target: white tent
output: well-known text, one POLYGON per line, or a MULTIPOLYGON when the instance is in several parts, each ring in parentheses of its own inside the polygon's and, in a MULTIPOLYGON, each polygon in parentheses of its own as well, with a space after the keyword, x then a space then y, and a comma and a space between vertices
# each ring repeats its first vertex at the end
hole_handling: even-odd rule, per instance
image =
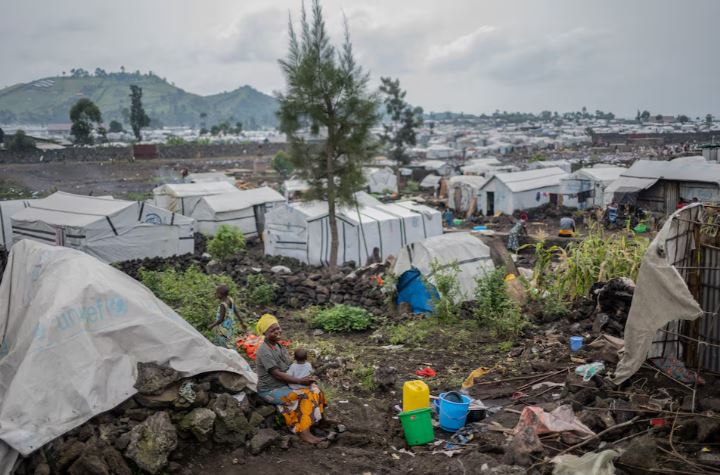
POLYGON ((13 242, 12 235, 12 227, 11 218, 13 214, 29 206, 29 203, 35 200, 7 200, 5 201, 0 201, 0 249, 9 250, 12 246, 13 242))
POLYGON ((431 189, 436 192, 439 187, 440 181, 443 178, 434 174, 429 174, 424 177, 418 186, 422 189, 431 189))
POLYGON ((464 175, 450 177, 448 184, 448 195, 447 204, 449 208, 463 214, 477 212, 477 198, 479 191, 488 179, 482 176, 464 175))
POLYGON ((433 237, 408 245, 400 251, 391 272, 398 277, 413 268, 417 269, 428 281, 434 285, 433 263, 436 262, 440 267, 447 268, 455 263, 459 266, 458 280, 460 287, 459 301, 473 300, 475 296, 476 278, 494 270, 494 265, 491 257, 490 248, 478 238, 469 233, 451 233, 433 237))
POLYGON ((196 220, 198 231, 213 236, 220 225, 230 225, 238 228, 247 236, 256 236, 262 232, 265 213, 276 205, 285 201, 282 195, 268 187, 255 188, 257 189, 241 190, 235 192, 202 197, 193 208, 189 211, 188 215, 196 220))
POLYGON ((154 205, 167 210, 185 215, 194 207, 203 196, 215 195, 240 191, 233 185, 224 181, 216 182, 189 183, 177 184, 167 184, 157 187, 153 190, 154 200, 154 205))
POLYGON ((112 409, 136 393, 133 386, 137 378, 137 364, 150 362, 170 366, 185 377, 211 371, 229 371, 246 377, 252 390, 258 380, 253 370, 237 352, 215 346, 145 287, 122 272, 82 252, 24 240, 13 246, 0 288, 0 387, 0 474, 10 470, 18 454, 27 455, 62 434, 82 424, 96 415, 112 409))
MULTIPOLYGON (((377 247, 383 259, 395 254, 404 245, 442 231, 440 216, 414 205, 408 204, 380 205, 366 205, 360 204, 356 207, 342 207, 337 210, 339 246, 338 257, 338 265, 353 260, 359 265, 363 265, 377 247)), ((264 236, 265 250, 266 254, 288 256, 313 265, 328 265, 330 257, 330 229, 327 202, 307 202, 279 205, 265 215, 266 227, 264 236)))
POLYGON ((560 168, 540 168, 540 169, 511 173, 498 173, 488 180, 486 184, 480 189, 478 206, 484 215, 490 215, 500 212, 510 215, 516 210, 531 209, 549 203, 558 202, 560 181, 569 175, 560 168))
POLYGON ((46 198, 27 202, 29 206, 13 214, 11 219, 14 243, 27 238, 47 243, 79 249, 106 262, 111 262, 150 257, 167 257, 194 252, 194 220, 157 208, 147 203, 77 195, 58 192, 46 198))
POLYGON ((368 191, 371 193, 384 193, 389 192, 394 193, 398 191, 397 178, 393 170, 387 166, 382 168, 365 168, 362 170, 366 180, 368 191))
POLYGON ((203 173, 192 173, 188 174, 184 181, 187 183, 197 183, 220 182, 227 182, 234 185, 236 180, 222 172, 205 172, 203 173))

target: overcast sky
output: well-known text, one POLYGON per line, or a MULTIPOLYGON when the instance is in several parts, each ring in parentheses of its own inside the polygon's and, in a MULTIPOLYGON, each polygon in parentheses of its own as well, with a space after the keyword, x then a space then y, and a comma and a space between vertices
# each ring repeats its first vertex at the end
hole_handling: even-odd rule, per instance
MULTIPOLYGON (((370 70, 375 85, 381 76, 399 77, 410 101, 428 111, 450 110, 477 113, 499 110, 520 111, 599 109, 633 117, 637 108, 665 114, 720 115, 720 95, 717 88, 720 68, 715 45, 719 37, 720 1, 712 0, 372 0, 326 0, 322 2, 329 29, 339 39, 345 13, 360 64, 370 70)), ((4 0, 0 15, 0 87, 62 73, 74 67, 113 70, 151 70, 190 92, 210 94, 248 84, 268 94, 284 87, 277 61, 286 51, 288 12, 297 18, 301 1, 279 0, 93 0, 4 0)))

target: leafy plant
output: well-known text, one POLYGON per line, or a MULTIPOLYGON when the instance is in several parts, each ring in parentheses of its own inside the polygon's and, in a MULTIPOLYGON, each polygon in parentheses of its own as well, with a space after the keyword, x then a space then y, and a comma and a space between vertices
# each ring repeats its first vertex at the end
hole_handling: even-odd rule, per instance
POLYGON ((413 180, 408 180, 403 191, 404 193, 409 194, 416 193, 420 191, 420 187, 418 182, 413 180))
POLYGON ((605 281, 618 277, 627 277, 636 280, 640 265, 649 245, 649 239, 637 236, 629 237, 623 233, 606 234, 600 225, 596 223, 590 226, 586 238, 581 241, 572 243, 564 250, 558 250, 560 258, 556 269, 550 273, 544 270, 544 278, 537 284, 540 289, 546 290, 552 295, 559 299, 567 302, 588 294, 593 284, 605 281))
POLYGON ((499 337, 513 337, 518 335, 529 323, 521 313, 519 305, 507 295, 505 279, 506 272, 504 268, 498 268, 476 280, 476 307, 474 311, 474 315, 479 324, 485 326, 495 335, 499 337))
MULTIPOLYGON (((434 288, 438 291, 436 295, 430 288, 430 292, 433 297, 433 314, 441 322, 447 323, 455 321, 460 317, 460 310, 461 290, 458 277, 460 270, 459 266, 456 262, 446 265, 440 264, 436 259, 431 264, 431 274, 433 277, 434 288)), ((429 286, 430 282, 425 284, 429 286)))
POLYGON ((359 385, 362 389, 368 392, 372 392, 376 389, 375 376, 375 371, 374 367, 370 366, 360 365, 353 370, 353 376, 359 385))
POLYGON ((243 233, 236 228, 228 225, 221 225, 216 232, 215 236, 208 241, 207 248, 208 252, 215 258, 221 260, 225 260, 235 255, 246 248, 246 241, 243 233))
POLYGON ((373 317, 369 312, 362 308, 352 306, 343 304, 339 304, 333 307, 319 311, 312 319, 312 326, 330 332, 339 332, 362 331, 367 329, 373 324, 373 317))
POLYGON ((259 307, 270 305, 274 301, 277 288, 277 285, 268 281, 262 274, 253 274, 248 276, 247 281, 247 286, 244 292, 244 294, 249 305, 259 307))
POLYGON ((293 166, 287 153, 281 150, 274 156, 272 160, 271 165, 274 171, 283 178, 288 178, 294 170, 294 166, 293 166))
POLYGON ((174 136, 169 136, 166 141, 166 145, 171 146, 175 146, 184 145, 188 142, 185 139, 179 136, 176 136, 172 135, 174 136))
POLYGON ((215 319, 219 302, 215 295, 217 285, 226 284, 230 290, 230 295, 237 295, 237 286, 230 277, 222 275, 206 275, 195 266, 191 266, 185 271, 170 269, 163 271, 151 271, 140 269, 139 274, 141 282, 151 290, 156 296, 162 300, 199 331, 207 336, 209 335, 207 328, 215 319))
POLYGON ((434 331, 437 326, 437 322, 432 319, 424 318, 421 320, 415 320, 402 324, 390 326, 386 329, 389 342, 394 345, 401 344, 408 346, 417 346, 423 343, 428 336, 434 331))

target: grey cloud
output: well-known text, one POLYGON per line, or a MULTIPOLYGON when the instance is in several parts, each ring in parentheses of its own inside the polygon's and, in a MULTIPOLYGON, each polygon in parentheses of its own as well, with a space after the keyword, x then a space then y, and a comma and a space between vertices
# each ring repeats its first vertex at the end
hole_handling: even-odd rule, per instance
POLYGON ((279 9, 267 9, 251 13, 243 17, 220 35, 221 49, 220 60, 226 62, 275 61, 284 55, 287 47, 287 31, 288 13, 279 9))
POLYGON ((599 72, 596 62, 602 51, 605 35, 581 28, 577 28, 567 32, 531 42, 511 47, 506 51, 498 53, 492 60, 489 66, 489 73, 495 80, 522 83, 537 81, 550 81, 560 79, 567 79, 571 76, 587 71, 599 72))

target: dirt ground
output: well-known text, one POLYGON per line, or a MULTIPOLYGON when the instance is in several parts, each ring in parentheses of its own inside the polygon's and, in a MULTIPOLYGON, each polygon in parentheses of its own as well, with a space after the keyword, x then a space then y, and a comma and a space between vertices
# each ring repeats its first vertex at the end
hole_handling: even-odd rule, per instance
POLYGON ((262 174, 253 174, 253 166, 256 159, 270 162, 268 157, 250 157, 205 158, 174 160, 166 159, 137 160, 133 162, 122 160, 107 162, 54 162, 42 164, 8 164, 0 165, 0 188, 19 187, 44 195, 57 191, 63 191, 80 194, 104 195, 111 194, 116 197, 128 197, 137 199, 140 195, 150 193, 154 187, 166 183, 181 182, 181 169, 186 168, 191 172, 220 171, 237 168, 237 177, 241 179, 256 178, 263 178, 262 174))

